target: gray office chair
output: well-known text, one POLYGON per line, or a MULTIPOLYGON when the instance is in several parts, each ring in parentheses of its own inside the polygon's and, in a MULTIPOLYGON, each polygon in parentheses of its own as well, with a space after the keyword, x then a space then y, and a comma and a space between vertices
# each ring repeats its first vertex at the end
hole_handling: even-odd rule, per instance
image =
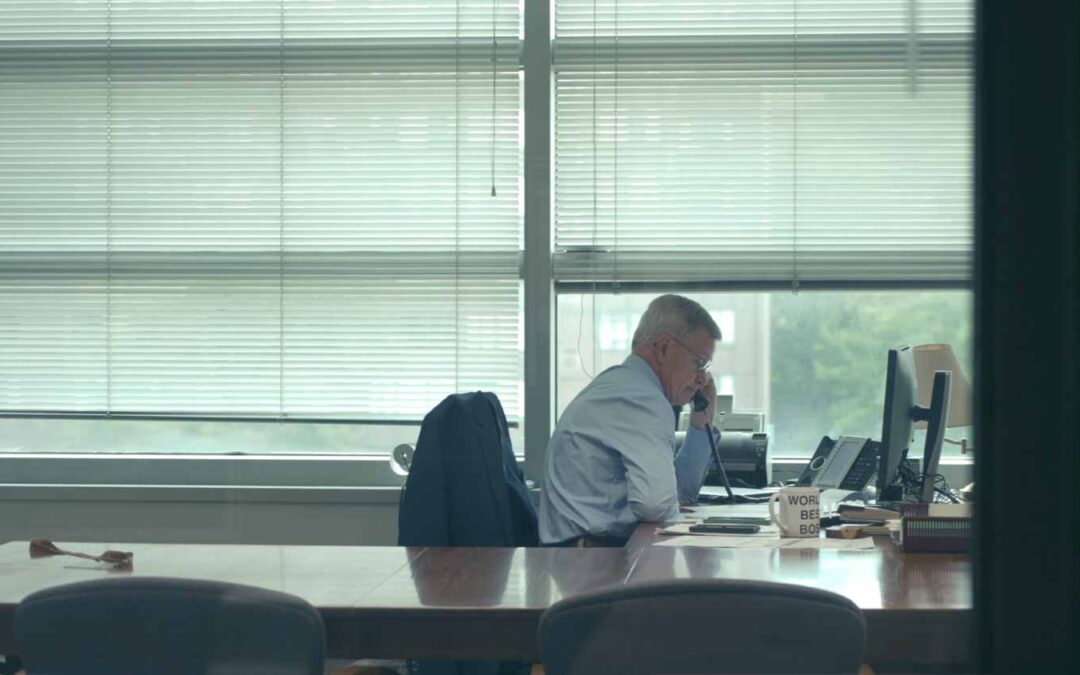
POLYGON ((865 642, 865 621, 861 611, 847 598, 825 591, 793 585, 735 580, 686 580, 636 584, 567 598, 553 605, 542 616, 539 628, 539 646, 546 675, 582 675, 607 672, 631 675, 730 673, 859 673, 865 642))
POLYGON ((80 582, 42 590, 25 598, 15 611, 15 638, 28 675, 267 675, 322 675, 325 647, 324 625, 318 612, 302 599, 279 592, 222 582, 148 577, 128 577, 80 582))

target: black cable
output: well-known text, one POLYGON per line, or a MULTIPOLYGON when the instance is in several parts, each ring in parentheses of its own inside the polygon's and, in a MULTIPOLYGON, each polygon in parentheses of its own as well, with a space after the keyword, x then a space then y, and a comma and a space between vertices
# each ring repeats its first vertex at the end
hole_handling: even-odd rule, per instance
POLYGON ((959 499, 954 494, 943 475, 937 473, 930 476, 916 472, 909 461, 905 458, 898 468, 898 477, 905 497, 914 501, 921 500, 923 482, 925 478, 931 478, 933 482, 934 502, 939 503, 960 503, 959 499), (936 497, 941 497, 940 502, 936 497))
POLYGON ((706 422, 705 429, 713 456, 717 463, 717 467, 724 486, 728 495, 730 505, 734 504, 738 501, 733 491, 721 459, 714 436, 712 425, 706 422))
POLYGON ((961 503, 959 498, 955 494, 942 474, 934 474, 934 490, 936 494, 945 498, 946 502, 941 503, 951 503, 956 504, 961 503))
POLYGON ((904 501, 917 501, 921 498, 922 476, 913 469, 909 460, 905 457, 901 462, 898 468, 898 478, 902 488, 904 501))

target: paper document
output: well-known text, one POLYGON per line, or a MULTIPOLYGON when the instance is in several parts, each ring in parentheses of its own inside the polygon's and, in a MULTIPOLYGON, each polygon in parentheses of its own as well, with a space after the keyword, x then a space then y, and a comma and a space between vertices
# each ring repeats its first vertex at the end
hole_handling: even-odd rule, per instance
POLYGON ((851 550, 873 550, 875 546, 872 538, 865 538, 848 540, 840 539, 802 538, 786 538, 751 536, 717 536, 679 536, 661 540, 655 543, 656 546, 761 549, 783 548, 788 549, 851 550))
MULTIPOLYGON (((781 489, 776 487, 753 488, 731 487, 732 493, 738 496, 748 496, 767 497, 781 489)), ((705 496, 728 497, 727 489, 723 486, 703 485, 700 489, 699 494, 705 496)))
POLYGON ((691 522, 681 522, 668 525, 659 531, 659 534, 668 535, 688 535, 693 536, 730 537, 767 537, 778 538, 780 533, 778 527, 774 525, 762 525, 758 533, 750 535, 744 534, 740 535, 736 534, 718 533, 701 533, 689 531, 690 526, 697 523, 691 522))
POLYGON ((692 512, 686 512, 700 518, 713 517, 747 516, 764 517, 768 517, 768 508, 767 504, 738 504, 734 505, 699 505, 695 507, 692 512))
POLYGON ((971 504, 967 503, 961 503, 959 504, 932 504, 928 505, 928 516, 933 517, 972 517, 972 511, 971 504))

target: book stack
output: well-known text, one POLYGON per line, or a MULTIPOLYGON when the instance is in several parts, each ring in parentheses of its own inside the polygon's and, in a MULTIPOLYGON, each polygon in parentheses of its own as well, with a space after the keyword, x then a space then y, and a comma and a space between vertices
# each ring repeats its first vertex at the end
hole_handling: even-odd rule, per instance
POLYGON ((848 539, 871 535, 890 535, 899 528, 900 512, 879 506, 850 503, 840 503, 837 508, 837 514, 841 524, 826 528, 826 537, 843 538, 848 539))
POLYGON ((900 544, 905 552, 966 552, 970 550, 973 536, 973 527, 970 504, 903 504, 901 508, 900 544))
POLYGON ((894 519, 899 519, 901 516, 900 511, 879 506, 845 503, 840 503, 837 508, 837 512, 843 522, 863 523, 874 522, 882 522, 894 519))

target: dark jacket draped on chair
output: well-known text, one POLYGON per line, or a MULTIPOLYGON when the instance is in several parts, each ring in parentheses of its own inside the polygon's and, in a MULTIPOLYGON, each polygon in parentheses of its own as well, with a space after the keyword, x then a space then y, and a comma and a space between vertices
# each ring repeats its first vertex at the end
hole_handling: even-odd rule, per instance
POLYGON ((424 418, 399 513, 398 544, 406 546, 538 546, 537 514, 528 494, 523 475, 514 457, 505 416, 498 398, 489 391, 450 395, 424 418))

